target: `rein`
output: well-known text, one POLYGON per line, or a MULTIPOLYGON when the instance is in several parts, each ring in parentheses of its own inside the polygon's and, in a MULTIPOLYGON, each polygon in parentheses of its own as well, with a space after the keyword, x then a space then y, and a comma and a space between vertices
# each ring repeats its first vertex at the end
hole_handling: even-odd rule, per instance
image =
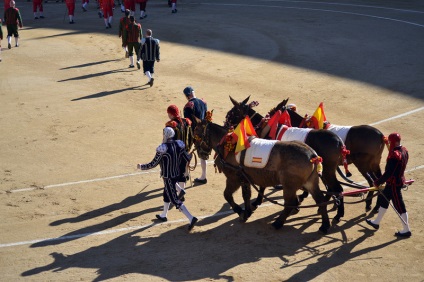
MULTIPOLYGON (((190 166, 190 163, 189 166, 189 171, 194 171, 197 166, 197 155, 193 153, 197 150, 195 149, 194 149, 189 153, 193 155, 191 156, 195 156, 194 157, 195 162, 193 166, 190 166)), ((190 161, 191 163, 191 160, 190 161)))

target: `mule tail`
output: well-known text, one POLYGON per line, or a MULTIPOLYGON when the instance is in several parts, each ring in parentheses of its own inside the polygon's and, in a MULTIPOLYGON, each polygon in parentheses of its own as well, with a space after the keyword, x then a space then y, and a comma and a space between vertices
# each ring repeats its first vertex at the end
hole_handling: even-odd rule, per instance
POLYGON ((316 169, 318 173, 319 176, 322 177, 322 173, 323 169, 322 162, 323 161, 322 157, 321 157, 317 155, 317 156, 310 159, 310 162, 314 164, 317 167, 313 168, 316 169))
POLYGON ((348 151, 345 145, 342 145, 341 152, 342 158, 342 162, 345 170, 345 174, 347 177, 351 177, 352 175, 348 168, 347 155, 351 154, 349 149, 348 151))

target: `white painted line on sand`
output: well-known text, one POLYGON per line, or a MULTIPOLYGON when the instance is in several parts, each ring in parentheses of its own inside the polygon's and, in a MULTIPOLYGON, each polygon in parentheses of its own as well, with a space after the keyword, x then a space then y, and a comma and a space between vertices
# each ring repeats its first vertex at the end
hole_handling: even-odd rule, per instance
POLYGON ((417 112, 424 110, 424 107, 423 107, 416 109, 399 115, 386 119, 370 124, 370 125, 374 126, 372 125, 375 125, 380 124, 385 122, 400 118, 417 112))
MULTIPOLYGON (((150 170, 148 171, 144 171, 138 172, 119 175, 106 177, 78 181, 68 182, 64 183, 47 185, 42 187, 29 187, 25 188, 13 189, 8 191, 6 191, 11 193, 24 192, 36 190, 40 190, 47 189, 56 188, 73 185, 88 183, 95 182, 104 181, 121 178, 140 175, 145 174, 157 173, 160 171, 156 170, 150 170)), ((213 161, 207 161, 207 164, 215 163, 213 161)))
MULTIPOLYGON (((27 241, 16 242, 10 243, 0 244, 0 248, 12 247, 17 246, 32 244, 43 242, 56 241, 63 241, 85 237, 92 236, 98 236, 122 232, 150 227, 153 227, 157 225, 170 224, 184 222, 187 220, 185 219, 179 219, 181 220, 169 221, 161 223, 153 223, 145 225, 133 226, 122 228, 106 230, 98 232, 87 233, 77 234, 66 236, 51 238, 39 239, 27 241)), ((233 213, 231 209, 230 211, 222 212, 211 215, 209 215, 198 217, 199 219, 210 218, 216 217, 233 213)), ((424 165, 421 165, 405 171, 406 173, 410 172, 424 168, 424 165)), ((272 202, 267 204, 262 204, 257 208, 262 208, 274 205, 272 202)), ((280 203, 284 201, 276 201, 280 203)), ((365 181, 362 182, 365 183, 365 181)))
MULTIPOLYGON (((125 174, 119 175, 93 179, 78 181, 64 183, 48 185, 43 187, 31 187, 9 190, 8 192, 12 193, 32 191, 34 190, 43 189, 57 188, 72 185, 88 183, 95 182, 104 181, 121 178, 138 175, 154 173, 158 173, 158 170, 152 170, 148 171, 145 171, 125 174)), ((403 117, 420 111, 424 110, 424 106, 419 108, 402 114, 386 119, 370 124, 372 126, 403 117)), ((214 161, 207 161, 207 164, 212 164, 214 161)))
MULTIPOLYGON (((154 223, 143 225, 133 226, 122 228, 106 230, 98 232, 87 233, 77 234, 66 236, 51 238, 40 239, 10 243, 0 244, 0 248, 12 247, 17 246, 40 243, 43 242, 48 244, 48 242, 61 241, 71 240, 91 236, 98 236, 117 233, 122 232, 156 226, 167 224, 172 224, 176 223, 187 222, 187 219, 181 219, 179 220, 170 221, 159 223, 154 223)), ((198 217, 198 219, 211 218, 225 215, 229 214, 234 213, 231 209, 230 211, 222 212, 215 214, 206 216, 198 217)), ((266 207, 272 205, 270 202, 269 204, 265 204, 258 207, 266 207)))
POLYGON ((352 12, 339 11, 335 10, 321 9, 314 8, 294 7, 289 7, 270 5, 262 5, 236 4, 232 4, 210 3, 192 3, 195 4, 199 5, 218 6, 223 6, 246 7, 267 8, 300 10, 313 11, 324 12, 351 15, 363 17, 367 17, 377 19, 397 22, 400 23, 411 25, 419 27, 424 28, 424 25, 418 23, 402 20, 391 18, 372 15, 352 12))

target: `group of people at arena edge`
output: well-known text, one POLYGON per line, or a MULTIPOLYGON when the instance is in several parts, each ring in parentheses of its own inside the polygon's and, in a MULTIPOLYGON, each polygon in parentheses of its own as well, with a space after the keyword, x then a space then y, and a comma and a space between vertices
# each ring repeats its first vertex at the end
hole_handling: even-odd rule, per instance
MULTIPOLYGON (((191 230, 197 222, 198 218, 192 215, 184 203, 185 200, 184 195, 186 194, 185 187, 188 180, 189 164, 194 153, 189 153, 193 142, 192 128, 196 127, 196 118, 202 120, 206 117, 207 104, 203 99, 197 98, 194 90, 190 85, 183 89, 183 93, 188 100, 183 110, 183 118, 177 105, 170 105, 167 109, 167 113, 170 120, 166 123, 163 132, 163 143, 157 147, 155 156, 151 162, 137 165, 137 169, 146 170, 151 169, 159 165, 161 169, 161 176, 164 182, 163 199, 163 210, 161 214, 156 215, 156 219, 163 222, 167 222, 167 216, 171 203, 185 215, 189 221, 189 225, 188 230, 191 230)), ((193 181, 198 184, 206 184, 207 180, 206 176, 207 168, 206 160, 199 157, 202 171, 201 176, 193 181)))

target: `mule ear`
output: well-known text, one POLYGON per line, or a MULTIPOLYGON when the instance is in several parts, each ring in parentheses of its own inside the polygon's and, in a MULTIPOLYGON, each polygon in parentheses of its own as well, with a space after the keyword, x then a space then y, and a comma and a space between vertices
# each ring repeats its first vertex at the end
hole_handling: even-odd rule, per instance
POLYGON ((283 100, 282 105, 283 106, 285 107, 286 106, 289 99, 288 97, 287 99, 283 100))
POLYGON ((238 106, 241 105, 230 96, 229 97, 234 106, 238 106))
POLYGON ((241 102, 242 105, 246 105, 246 104, 250 98, 250 94, 246 99, 241 102))

